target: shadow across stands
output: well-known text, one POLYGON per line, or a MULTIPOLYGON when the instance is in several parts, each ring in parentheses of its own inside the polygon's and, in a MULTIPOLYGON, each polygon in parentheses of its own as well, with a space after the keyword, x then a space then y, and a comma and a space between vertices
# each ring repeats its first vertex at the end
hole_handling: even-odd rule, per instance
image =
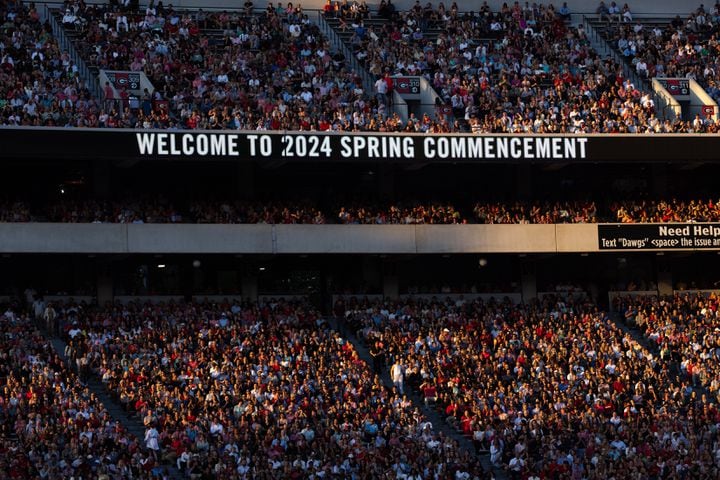
MULTIPOLYGON (((393 387, 385 387, 348 341, 331 330, 315 309, 300 301, 274 301, 267 303, 205 303, 129 304, 97 308, 71 304, 57 306, 68 348, 83 374, 97 373, 112 396, 146 425, 145 447, 191 476, 213 473, 228 478, 293 478, 358 475, 429 478, 446 475, 467 479, 483 474, 475 459, 458 449, 457 443, 434 430, 421 411, 403 396, 412 389, 424 397, 424 408, 433 409, 511 478, 576 476, 595 480, 630 473, 643 478, 665 478, 678 471, 691 478, 717 477, 720 440, 714 426, 720 419, 713 362, 717 298, 685 295, 669 299, 646 298, 620 299, 627 313, 661 349, 658 354, 645 348, 585 297, 548 296, 522 306, 506 300, 338 300, 333 309, 343 327, 357 333, 375 357, 374 371, 390 370, 393 387), (708 386, 713 395, 699 395, 692 385, 708 386)), ((23 329, 30 320, 8 309, 0 321, 6 332, 6 355, 11 362, 26 361, 40 388, 18 387, 34 395, 7 398, 3 415, 44 396, 46 382, 64 368, 43 357, 42 338, 23 329)), ((20 436, 47 428, 42 420, 16 434, 20 436)), ((10 388, 27 384, 10 379, 10 388)))
MULTIPOLYGON (((627 323, 638 328, 650 342, 656 345, 663 360, 671 360, 677 364, 684 379, 695 387, 707 388, 708 392, 715 399, 720 398, 720 368, 718 368, 718 355, 720 355, 720 320, 718 320, 718 296, 714 293, 680 293, 670 296, 646 296, 621 297, 616 299, 616 307, 624 317, 627 323)), ((707 398, 703 396, 703 401, 707 403, 707 398)))
POLYGON ((435 431, 419 409, 392 389, 386 388, 359 357, 353 346, 332 330, 313 308, 302 302, 277 302, 265 304, 213 304, 209 303, 117 306, 107 309, 81 310, 65 331, 71 353, 83 370, 100 375, 109 392, 129 411, 137 415, 156 436, 145 441, 164 459, 175 462, 180 470, 189 476, 215 475, 224 478, 387 478, 447 477, 468 479, 482 477, 482 468, 474 457, 460 450, 456 442, 435 431))
POLYGON ((397 388, 414 389, 424 396, 428 407, 442 412, 448 423, 473 440, 478 452, 489 452, 492 464, 506 470, 512 478, 580 478, 599 479, 627 476, 662 479, 677 474, 697 478, 712 478, 718 475, 718 438, 714 426, 720 417, 716 399, 695 396, 687 379, 670 374, 664 359, 648 351, 588 301, 548 297, 526 306, 499 301, 367 302, 335 305, 335 312, 377 352, 382 352, 386 364, 392 365, 397 388))
POLYGON ((111 418, 105 407, 72 370, 68 369, 28 316, 9 309, 0 317, 0 388, 0 477, 8 479, 41 478, 54 479, 64 478, 131 479, 160 478, 162 470, 152 452, 141 447, 139 439, 130 433, 118 422, 111 418))

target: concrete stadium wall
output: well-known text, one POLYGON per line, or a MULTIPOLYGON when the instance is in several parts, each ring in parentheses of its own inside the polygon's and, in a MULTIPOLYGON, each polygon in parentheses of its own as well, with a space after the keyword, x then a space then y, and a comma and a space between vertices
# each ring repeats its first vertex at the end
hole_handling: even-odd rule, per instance
POLYGON ((185 224, 177 225, 155 224, 128 224, 126 250, 132 253, 217 253, 273 253, 273 228, 269 225, 197 225, 185 224))
POLYGON ((0 224, 0 253, 22 253, 26 252, 51 253, 124 253, 128 251, 127 225, 115 224, 68 224, 35 223, 31 224, 0 224))
POLYGON ((409 254, 481 253, 546 253, 595 252, 599 251, 597 225, 585 224, 569 225, 394 225, 216 225, 96 224, 7 223, 0 225, 0 253, 57 253, 140 254, 163 253, 168 254, 227 253, 260 254, 409 254))
POLYGON ((498 253, 521 252, 534 253, 555 252, 557 243, 554 225, 422 225, 416 227, 416 239, 417 253, 498 253))
POLYGON ((380 253, 397 254, 416 253, 415 231, 414 226, 394 225, 278 225, 274 228, 277 233, 277 253, 380 253))
POLYGON ((598 232, 597 225, 587 224, 559 224, 555 226, 555 236, 557 252, 594 252, 599 250, 598 243, 598 232))

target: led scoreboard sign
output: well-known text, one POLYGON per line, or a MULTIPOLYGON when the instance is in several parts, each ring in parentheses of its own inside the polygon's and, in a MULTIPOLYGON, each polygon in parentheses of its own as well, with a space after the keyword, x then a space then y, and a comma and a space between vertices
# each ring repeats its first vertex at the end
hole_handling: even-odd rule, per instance
POLYGON ((363 135, 316 135, 310 134, 290 135, 213 133, 135 133, 139 156, 222 156, 237 157, 247 155, 254 159, 263 158, 346 159, 380 159, 401 160, 424 159, 428 160, 515 159, 545 159, 562 160, 587 158, 586 146, 588 139, 583 137, 543 137, 431 136, 363 135))
POLYGON ((44 127, 0 127, 0 158, 16 159, 23 158, 113 160, 217 160, 254 162, 275 161, 353 162, 372 161, 435 163, 460 162, 465 163, 488 162, 501 163, 546 162, 550 163, 619 162, 623 163, 652 162, 684 163, 691 162, 720 162, 720 135, 671 135, 612 135, 440 134, 404 133, 251 131, 104 129, 44 127))
POLYGON ((616 224, 610 225, 606 224, 598 225, 598 250, 654 250, 658 249, 679 250, 720 249, 720 223, 658 223, 656 224, 616 224))

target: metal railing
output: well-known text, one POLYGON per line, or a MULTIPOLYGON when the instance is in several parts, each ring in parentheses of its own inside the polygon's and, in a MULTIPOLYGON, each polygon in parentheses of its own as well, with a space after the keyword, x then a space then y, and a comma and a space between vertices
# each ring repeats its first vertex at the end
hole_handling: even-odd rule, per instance
POLYGON ((606 38, 601 35, 594 27, 589 17, 583 15, 583 24, 587 35, 592 38, 594 42, 604 46, 607 53, 615 62, 622 66, 624 77, 632 82, 638 90, 650 91, 652 90, 647 79, 643 79, 613 47, 606 38))
POLYGON ((57 19, 53 14, 52 9, 46 4, 44 10, 45 16, 51 27, 53 35, 56 39, 60 48, 68 53, 71 59, 77 67, 80 77, 95 99, 101 99, 102 97, 100 86, 97 77, 91 72, 86 63, 81 57, 73 44, 65 33, 65 29, 58 23, 57 19))
POLYGON ((682 107, 678 104, 672 102, 662 95, 653 87, 651 78, 644 78, 637 73, 626 59, 622 57, 618 51, 610 45, 612 44, 596 30, 591 22, 592 18, 583 16, 583 23, 588 35, 592 35, 594 40, 604 45, 609 55, 617 62, 622 65, 625 78, 630 79, 639 90, 650 92, 655 106, 657 117, 662 120, 674 120, 683 118, 682 107))

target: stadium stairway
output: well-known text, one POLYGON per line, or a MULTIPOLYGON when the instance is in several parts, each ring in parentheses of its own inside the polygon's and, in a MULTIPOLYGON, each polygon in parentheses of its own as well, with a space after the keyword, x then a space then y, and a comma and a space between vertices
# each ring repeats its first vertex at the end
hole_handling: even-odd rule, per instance
MULTIPOLYGON (((102 403, 113 418, 119 421, 127 431, 131 433, 137 437, 144 446, 144 441, 145 429, 140 417, 130 417, 124 409, 115 401, 110 396, 107 392, 104 386, 96 374, 91 374, 88 378, 84 380, 86 385, 89 389, 102 403)), ((71 359, 67 358, 65 354, 66 343, 62 339, 52 336, 48 336, 55 351, 62 359, 68 367, 77 373, 74 363, 71 359)), ((185 478, 173 463, 162 463, 161 466, 165 473, 165 478, 176 480, 181 480, 185 478)))
MULTIPOLYGON (((603 58, 610 56, 612 52, 609 44, 601 35, 597 30, 590 30, 588 37, 589 42, 592 49, 597 52, 600 57, 603 58)), ((594 23, 590 22, 590 26, 594 29, 596 28, 594 23)))
MULTIPOLYGON (((438 411, 432 408, 427 408, 419 393, 408 388, 405 393, 415 406, 420 409, 432 424, 435 432, 441 432, 448 437, 456 440, 461 448, 469 452, 474 452, 474 446, 471 440, 467 438, 457 430, 454 429, 443 419, 438 411)), ((361 359, 368 364, 369 368, 372 368, 372 360, 369 350, 360 339, 356 337, 354 332, 349 331, 343 324, 332 317, 325 318, 332 328, 341 334, 343 338, 347 340, 353 345, 361 359)), ((497 480, 506 480, 508 477, 505 470, 493 467, 490 463, 489 454, 483 454, 479 456, 484 471, 493 475, 487 477, 497 480)), ((393 388, 393 383, 391 379, 389 366, 385 367, 380 376, 384 385, 389 388, 393 388)))
MULTIPOLYGON (((335 32, 338 37, 352 52, 353 48, 351 41, 355 30, 351 27, 352 21, 347 22, 348 26, 345 29, 341 28, 341 23, 339 19, 335 17, 325 17, 325 21, 335 32)), ((391 24, 391 21, 386 18, 378 16, 372 16, 369 18, 363 19, 363 23, 366 28, 372 27, 376 33, 381 34, 384 27, 391 24)), ((423 41, 428 40, 435 43, 440 34, 446 32, 445 26, 436 24, 429 24, 423 30, 423 41)))
MULTIPOLYGON (((581 21, 577 22, 584 25, 590 45, 602 58, 610 56, 623 66, 623 70, 627 78, 630 78, 635 85, 644 89, 651 90, 651 83, 647 79, 641 78, 636 74, 635 69, 629 58, 624 57, 620 51, 614 46, 610 40, 614 31, 624 24, 601 21, 596 17, 587 17, 583 16, 581 21)), ((664 29, 669 25, 672 19, 667 17, 648 17, 637 20, 643 25, 646 30, 651 29, 658 26, 664 29)))

